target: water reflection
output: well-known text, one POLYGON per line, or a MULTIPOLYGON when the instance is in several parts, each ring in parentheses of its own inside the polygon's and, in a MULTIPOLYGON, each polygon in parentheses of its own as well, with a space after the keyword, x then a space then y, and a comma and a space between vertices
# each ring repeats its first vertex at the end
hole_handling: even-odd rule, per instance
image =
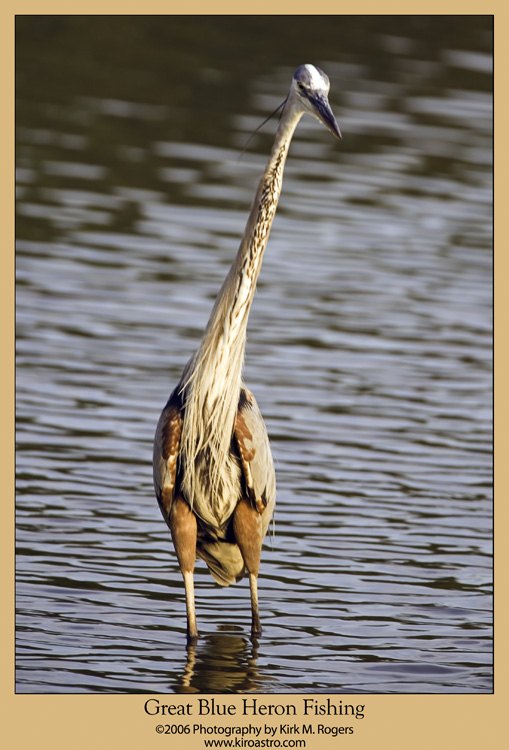
POLYGON ((254 639, 248 639, 240 635, 216 633, 207 635, 199 648, 192 646, 187 647, 187 662, 183 673, 174 689, 178 693, 232 693, 258 691, 264 691, 264 682, 271 679, 270 676, 262 676, 257 668, 258 642, 254 639))
POLYGON ((18 18, 17 133, 17 688, 19 692, 239 692, 488 692, 492 686, 492 477, 491 360, 492 200, 491 21, 477 17, 279 18, 144 19, 18 18), (245 375, 264 413, 275 455, 278 487, 275 534, 265 545, 259 579, 263 636, 258 645, 249 641, 249 595, 245 584, 219 590, 202 567, 197 567, 197 612, 202 637, 195 650, 185 651, 185 611, 180 573, 151 487, 151 442, 160 409, 199 340, 217 292, 237 248, 253 192, 274 135, 269 125, 238 159, 249 133, 282 99, 295 65, 310 60, 321 66, 331 78, 331 103, 345 138, 338 148, 313 120, 303 121, 291 148, 282 194, 250 320, 245 375), (263 30, 267 43, 263 62, 252 48, 254 29, 263 30))

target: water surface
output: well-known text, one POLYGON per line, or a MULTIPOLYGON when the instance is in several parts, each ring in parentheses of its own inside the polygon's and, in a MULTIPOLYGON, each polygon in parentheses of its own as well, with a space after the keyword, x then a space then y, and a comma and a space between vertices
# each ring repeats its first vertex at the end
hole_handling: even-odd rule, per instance
POLYGON ((492 688, 492 253, 492 163, 491 30, 489 18, 449 18, 241 19, 17 18, 17 56, 17 691, 30 693, 135 692, 489 692, 492 688), (278 492, 274 531, 264 546, 259 587, 264 634, 258 643, 251 643, 248 583, 220 590, 200 562, 196 571, 196 601, 201 640, 186 652, 183 586, 167 530, 154 499, 151 476, 152 439, 159 413, 201 337, 216 294, 234 256, 276 126, 268 124, 238 159, 249 134, 284 98, 295 66, 310 60, 321 66, 331 79, 330 99, 345 139, 339 144, 315 120, 303 119, 290 150, 281 198, 250 318, 245 373, 265 417, 276 462, 278 492), (253 23, 267 35, 266 56, 253 53, 253 23))

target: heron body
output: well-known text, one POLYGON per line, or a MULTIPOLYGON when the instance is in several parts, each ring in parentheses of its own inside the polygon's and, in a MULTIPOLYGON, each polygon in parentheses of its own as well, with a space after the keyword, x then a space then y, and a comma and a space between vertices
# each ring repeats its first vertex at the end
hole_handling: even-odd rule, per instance
POLYGON ((275 473, 266 427, 255 399, 244 383, 242 377, 248 317, 270 230, 280 196, 285 162, 294 131, 302 115, 311 114, 324 123, 337 138, 341 135, 327 99, 329 80, 321 70, 311 65, 302 65, 295 72, 281 116, 270 158, 257 190, 238 252, 218 295, 199 348, 187 364, 159 419, 155 437, 153 462, 155 491, 162 514, 169 527, 184 580, 186 593, 188 642, 195 641, 198 634, 195 615, 193 574, 196 556, 203 559, 217 582, 225 586, 240 580, 247 569, 250 583, 253 637, 261 632, 258 606, 257 583, 262 545, 275 505, 275 473))

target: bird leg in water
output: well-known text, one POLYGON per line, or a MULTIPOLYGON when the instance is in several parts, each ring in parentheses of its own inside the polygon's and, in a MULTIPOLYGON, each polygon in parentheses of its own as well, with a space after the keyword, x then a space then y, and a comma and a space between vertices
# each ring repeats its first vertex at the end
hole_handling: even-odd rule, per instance
POLYGON ((233 527, 235 539, 239 547, 249 574, 249 580, 251 597, 252 619, 252 637, 261 636, 261 628, 258 604, 257 579, 260 563, 263 536, 261 515, 253 506, 247 498, 243 497, 236 506, 233 516, 233 527))
POLYGON ((196 641, 198 637, 196 621, 194 595, 194 580, 193 576, 196 556, 197 528, 196 518, 186 502, 179 496, 173 500, 169 516, 169 525, 173 542, 184 581, 185 587, 187 615, 187 638, 189 644, 196 641))

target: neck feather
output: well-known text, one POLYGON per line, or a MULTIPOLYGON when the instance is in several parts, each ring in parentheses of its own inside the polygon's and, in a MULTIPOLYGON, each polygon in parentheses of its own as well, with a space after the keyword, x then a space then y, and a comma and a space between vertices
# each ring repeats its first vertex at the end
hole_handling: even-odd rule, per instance
POLYGON ((180 385, 184 396, 185 412, 182 439, 186 458, 187 494, 192 503, 194 464, 200 453, 210 449, 215 456, 217 465, 229 454, 242 382, 242 374, 248 317, 264 253, 280 196, 284 167, 290 142, 300 116, 290 111, 282 115, 269 161, 256 193, 237 255, 219 293, 208 323, 201 346, 186 367, 180 385))
MULTIPOLYGON (((284 168, 291 139, 300 116, 290 113, 285 117, 283 113, 267 167, 260 181, 250 212, 239 250, 219 293, 208 323, 203 341, 194 363, 195 367, 202 360, 218 365, 221 360, 229 361, 231 354, 243 357, 248 317, 269 236, 270 231, 280 197, 284 168)), ((227 365, 230 372, 240 372, 241 367, 227 365)), ((238 360, 233 356, 231 364, 238 365, 238 360)))

